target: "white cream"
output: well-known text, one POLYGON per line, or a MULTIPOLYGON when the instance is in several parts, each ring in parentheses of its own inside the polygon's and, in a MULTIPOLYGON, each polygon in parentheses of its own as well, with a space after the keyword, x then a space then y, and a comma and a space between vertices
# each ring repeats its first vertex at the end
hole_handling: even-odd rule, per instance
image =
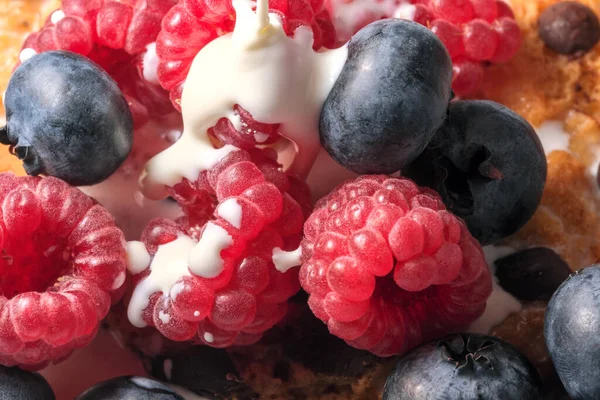
POLYGON ((214 335, 208 332, 205 332, 203 336, 204 340, 208 343, 213 343, 214 341, 214 335))
POLYGON ((32 48, 26 48, 22 50, 19 55, 19 61, 22 63, 28 60, 37 54, 36 50, 32 48))
POLYGON ((143 76, 145 80, 151 83, 159 84, 158 77, 158 72, 159 59, 156 52, 156 43, 154 42, 146 45, 146 52, 143 57, 142 70, 143 76))
POLYGON ((406 2, 401 4, 400 4, 395 11, 393 15, 394 18, 403 19, 413 21, 416 13, 416 6, 410 3, 406 2))
POLYGON ((66 17, 65 13, 61 10, 59 9, 52 13, 50 19, 52 24, 56 24, 66 17))
MULTIPOLYGON (((518 300, 501 288, 497 282, 497 278, 493 275, 493 291, 486 303, 486 309, 483 315, 478 319, 472 323, 468 330, 469 332, 485 334, 489 333, 493 327, 499 324, 512 313, 518 312, 522 309, 522 305, 518 300)), ((492 273, 495 274, 495 269, 494 262, 498 259, 511 254, 517 251, 511 247, 503 246, 495 246, 491 245, 483 247, 486 260, 492 273)))
POLYGON ((225 229, 211 222, 208 222, 199 241, 190 252, 188 260, 190 269, 195 275, 207 278, 215 278, 223 271, 224 265, 220 252, 230 246, 233 242, 233 238, 229 235, 225 229))
POLYGON ((170 320, 170 315, 162 311, 159 311, 159 315, 158 316, 161 321, 165 324, 168 324, 170 320))
POLYGON ((384 18, 388 18, 392 17, 413 20, 416 8, 407 1, 401 0, 354 0, 349 2, 348 0, 331 0, 331 5, 330 10, 334 10, 332 16, 338 38, 341 42, 345 42, 363 25, 384 18))
POLYGON ((261 132, 255 132, 253 135, 257 143, 264 143, 269 137, 270 136, 266 134, 261 132))
POLYGON ((241 227, 242 219, 242 209, 241 207, 235 198, 230 198, 221 203, 217 208, 217 215, 227 222, 233 226, 238 229, 241 227))
MULTIPOLYGON (((187 258, 190 253, 197 243, 190 237, 183 235, 172 242, 159 246, 157 252, 149 265, 150 273, 146 278, 142 279, 134 289, 128 308, 128 318, 133 325, 140 328, 147 326, 142 318, 142 314, 145 308, 149 305, 150 297, 155 293, 161 293, 170 295, 172 289, 181 277, 190 275, 187 258)), ((141 265, 146 258, 142 251, 129 252, 130 271, 132 263, 134 270, 141 265)), ((163 322, 168 323, 169 317, 167 315, 160 317, 163 322)), ((133 246, 128 246, 128 249, 133 246)))
POLYGON ((302 248, 298 247, 295 251, 285 251, 279 248, 274 248, 272 254, 272 260, 276 268, 279 272, 284 273, 288 271, 288 270, 301 264, 302 248))
POLYGON ((347 47, 326 51, 316 52, 312 50, 313 38, 311 30, 305 26, 297 29, 293 38, 287 37, 276 14, 268 14, 268 0, 258 0, 257 12, 252 11, 253 3, 249 0, 232 0, 236 13, 236 25, 233 33, 222 36, 205 46, 195 58, 187 77, 182 97, 182 112, 184 124, 184 131, 179 141, 149 161, 142 177, 144 194, 152 198, 160 198, 166 195, 165 186, 172 186, 184 178, 195 180, 201 171, 211 168, 235 148, 230 145, 214 150, 207 132, 221 117, 229 118, 234 125, 241 124, 232 111, 236 103, 252 114, 257 121, 271 124, 280 123, 280 134, 293 142, 297 153, 288 171, 303 179, 307 176, 320 149, 318 126, 322 105, 341 71, 347 58, 347 47))
POLYGON ((564 130, 564 126, 563 122, 557 121, 546 121, 536 130, 543 147, 546 155, 550 154, 552 151, 559 150, 568 151, 570 137, 568 133, 564 130))
POLYGON ((130 273, 134 275, 139 274, 149 266, 151 261, 151 257, 143 243, 139 241, 131 241, 126 243, 126 247, 128 258, 128 266, 127 268, 130 273))

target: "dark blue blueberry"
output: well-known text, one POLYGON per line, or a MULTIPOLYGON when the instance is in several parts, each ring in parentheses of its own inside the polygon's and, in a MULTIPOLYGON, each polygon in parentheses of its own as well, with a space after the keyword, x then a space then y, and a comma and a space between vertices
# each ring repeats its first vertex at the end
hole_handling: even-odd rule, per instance
POLYGON ((494 262, 496 269, 496 275, 502 288, 519 299, 528 301, 539 300, 548 300, 565 279, 570 275, 571 271, 567 263, 552 249, 542 247, 523 250, 499 259, 494 262))
POLYGON ((46 380, 39 374, 25 371, 15 367, 8 367, 0 366, 0 400, 55 400, 55 396, 52 389, 46 380))
POLYGON ((373 23, 360 30, 349 42, 347 61, 323 107, 320 122, 320 135, 322 145, 337 162, 356 173, 392 173, 398 171, 418 156, 443 122, 451 95, 452 63, 444 45, 430 30, 416 23, 404 20, 388 19, 373 23))
POLYGON ((98 183, 109 177, 122 163, 130 152, 133 140, 133 121, 127 102, 114 81, 98 66, 85 57, 65 51, 51 51, 34 56, 16 69, 9 82, 5 96, 7 125, 0 129, 0 142, 11 146, 18 157, 22 159, 26 172, 31 175, 43 174, 58 177, 73 185, 89 185, 98 183))
POLYGON ((529 361, 511 345, 495 337, 470 334, 461 334, 447 337, 419 347, 402 357, 386 381, 382 400, 535 400, 540 399, 541 381, 537 371, 529 361))
POLYGON ((78 396, 75 400, 184 400, 184 398, 165 385, 157 381, 142 377, 130 377, 129 376, 115 378, 98 384, 78 396))
POLYGON ((545 184, 547 171, 546 157, 536 132, 529 123, 508 108, 490 101, 455 101, 449 106, 447 119, 444 125, 434 136, 424 152, 410 165, 402 171, 403 175, 415 180, 418 184, 432 188, 440 194, 448 208, 455 214, 464 219, 471 233, 484 245, 495 242, 516 232, 531 218, 539 205, 545 184))
POLYGON ((550 300, 545 316, 544 333, 546 344, 557 372, 562 382, 572 399, 576 400, 585 399, 600 399, 600 265, 595 265, 584 269, 573 275, 558 288, 550 300))

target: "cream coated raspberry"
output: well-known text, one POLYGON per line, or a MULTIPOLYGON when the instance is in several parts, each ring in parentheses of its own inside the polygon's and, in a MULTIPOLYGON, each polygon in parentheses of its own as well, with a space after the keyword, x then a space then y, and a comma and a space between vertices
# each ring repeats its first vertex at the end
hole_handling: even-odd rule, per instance
MULTIPOLYGON (((211 41, 224 34, 233 31, 235 20, 235 11, 232 4, 232 0, 180 0, 178 4, 170 10, 164 19, 161 31, 157 40, 157 53, 160 60, 158 75, 159 81, 163 87, 171 92, 171 98, 176 107, 180 107, 180 101, 184 83, 194 58, 201 49, 211 41)), ((299 26, 307 26, 311 28, 314 36, 314 50, 323 47, 333 48, 335 40, 335 30, 328 12, 325 8, 322 0, 311 1, 305 0, 269 0, 269 12, 278 14, 281 18, 286 33, 291 37, 299 26)))
POLYGON ((16 177, 11 174, 0 174, 0 201, 2 213, 0 219, 2 254, 0 261, 0 361, 4 365, 16 365, 29 369, 41 369, 49 363, 61 361, 75 349, 85 346, 93 339, 101 321, 107 314, 112 301, 117 301, 122 294, 126 265, 125 238, 108 212, 80 191, 55 178, 16 177))
POLYGON ((318 203, 305 225, 305 237, 302 244, 304 261, 300 273, 300 282, 309 295, 309 305, 316 316, 327 324, 331 333, 343 339, 352 346, 370 351, 381 356, 400 354, 427 340, 451 332, 459 332, 482 314, 492 289, 491 277, 479 245, 468 232, 463 222, 446 210, 439 196, 431 190, 420 188, 408 179, 398 179, 381 176, 364 176, 340 186, 318 203))
POLYGON ((136 325, 135 309, 141 298, 144 307, 141 313, 142 325, 154 326, 167 338, 178 341, 191 340, 214 347, 252 344, 261 338, 263 333, 279 321, 286 314, 288 298, 298 292, 299 286, 297 270, 279 271, 272 262, 274 249, 291 250, 298 247, 305 217, 308 213, 310 197, 306 185, 284 174, 269 151, 254 150, 250 152, 240 150, 230 154, 210 170, 203 172, 196 182, 184 181, 171 189, 171 193, 184 211, 185 217, 176 222, 164 219, 154 220, 144 231, 141 240, 149 256, 149 263, 133 276, 134 289, 129 305, 130 320, 136 325), (174 256, 186 263, 180 275, 172 277, 172 286, 147 289, 162 266, 157 264, 178 243, 184 244, 174 256), (211 249, 219 249, 217 257, 203 258, 204 264, 217 262, 221 267, 217 274, 207 275, 203 265, 194 266, 186 251, 193 247, 201 247, 204 240, 211 240, 211 249), (220 237, 225 237, 221 248, 220 237))

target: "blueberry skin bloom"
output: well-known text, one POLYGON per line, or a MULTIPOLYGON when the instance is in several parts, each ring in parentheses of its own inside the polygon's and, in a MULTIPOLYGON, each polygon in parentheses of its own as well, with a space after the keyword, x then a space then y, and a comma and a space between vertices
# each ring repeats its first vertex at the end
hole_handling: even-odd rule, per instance
POLYGON ((31 175, 43 174, 60 178, 73 185, 91 185, 105 180, 121 165, 130 152, 133 142, 133 120, 127 102, 117 85, 105 71, 85 57, 67 51, 51 51, 35 55, 17 68, 10 79, 5 96, 7 125, 0 129, 0 142, 11 146, 14 152, 23 162, 26 172, 31 175))
POLYGON ((545 341, 555 367, 562 382, 570 397, 574 400, 600 399, 600 264, 585 268, 574 274, 561 285, 552 296, 545 314, 544 333, 545 341))
POLYGON ((46 380, 40 374, 22 370, 16 367, 10 367, 0 366, 0 400, 55 400, 55 396, 52 389, 46 380))
POLYGON ((471 334, 460 334, 450 336, 418 347, 400 359, 385 385, 382 400, 540 400, 541 381, 537 371, 529 361, 511 345, 495 337, 471 334))
POLYGON ((421 153, 435 132, 443 123, 451 96, 452 66, 451 60, 442 42, 428 29, 414 22, 395 19, 387 19, 375 22, 360 30, 348 43, 348 58, 323 107, 320 120, 320 135, 322 145, 337 162, 355 172, 364 174, 379 173, 385 174, 396 172, 413 160, 421 153))

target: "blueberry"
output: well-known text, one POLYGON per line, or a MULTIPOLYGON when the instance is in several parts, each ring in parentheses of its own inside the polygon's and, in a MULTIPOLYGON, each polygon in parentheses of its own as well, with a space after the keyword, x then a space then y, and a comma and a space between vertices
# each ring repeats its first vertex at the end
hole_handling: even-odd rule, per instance
POLYGON ((462 334, 451 336, 420 346, 400 359, 385 384, 382 400, 469 400, 473 399, 486 400, 534 400, 540 398, 541 381, 537 371, 528 360, 511 345, 495 337, 471 334, 462 334))
POLYGON ((23 162, 26 172, 31 175, 43 174, 57 177, 73 185, 89 185, 98 183, 109 177, 123 162, 131 150, 133 139, 133 121, 127 102, 114 81, 98 66, 85 57, 65 51, 52 51, 35 55, 16 69, 9 82, 5 96, 7 125, 0 129, 0 142, 9 145, 23 162))
POLYGON ((184 398, 165 385, 157 381, 148 378, 127 376, 112 379, 98 384, 87 390, 76 398, 76 400, 184 400, 184 398))
POLYGON ((360 30, 348 43, 348 59, 324 104, 320 120, 320 135, 322 145, 338 163, 357 173, 392 173, 398 171, 418 156, 443 122, 451 95, 452 62, 442 42, 428 29, 416 23, 404 20, 388 19, 375 22, 360 30))
POLYGON ((52 389, 46 380, 39 374, 22 370, 15 367, 8 367, 0 366, 0 400, 54 400, 55 396, 52 389))
POLYGON ((214 399, 228 399, 232 398, 253 399, 259 397, 247 385, 243 383, 238 371, 229 355, 225 350, 203 346, 194 346, 189 349, 166 354, 146 359, 145 364, 150 375, 162 380, 181 386, 199 395, 214 399))
POLYGON ((529 123, 508 108, 490 101, 455 101, 449 106, 447 119, 444 125, 434 136, 424 152, 401 173, 420 184, 434 189, 441 195, 448 208, 455 214, 464 219, 472 235, 484 245, 495 242, 516 232, 531 218, 539 205, 545 184, 547 171, 547 162, 539 138, 529 123))
POLYGON ((555 252, 549 248, 539 247, 520 251, 499 259, 495 261, 496 275, 502 288, 519 299, 528 301, 539 300, 548 300, 564 280, 570 275, 571 271, 567 263, 555 252))
POLYGON ((600 399, 600 370, 599 366, 600 354, 600 265, 595 265, 584 269, 573 275, 558 288, 550 300, 545 316, 544 333, 546 344, 555 367, 568 393, 574 400, 585 399, 600 399))

